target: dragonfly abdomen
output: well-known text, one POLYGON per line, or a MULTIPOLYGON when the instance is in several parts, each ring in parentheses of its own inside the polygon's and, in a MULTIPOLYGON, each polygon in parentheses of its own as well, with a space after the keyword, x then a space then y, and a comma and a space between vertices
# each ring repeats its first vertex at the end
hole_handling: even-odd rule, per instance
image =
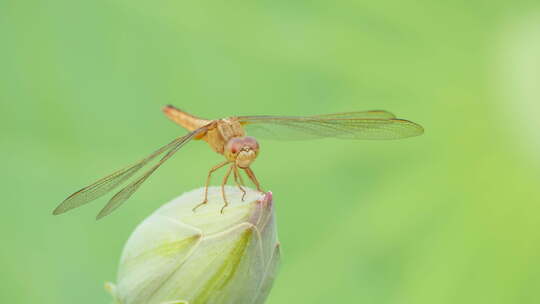
POLYGON ((174 122, 179 125, 191 132, 204 126, 210 123, 211 121, 197 117, 179 109, 171 105, 167 105, 162 109, 165 115, 174 122))

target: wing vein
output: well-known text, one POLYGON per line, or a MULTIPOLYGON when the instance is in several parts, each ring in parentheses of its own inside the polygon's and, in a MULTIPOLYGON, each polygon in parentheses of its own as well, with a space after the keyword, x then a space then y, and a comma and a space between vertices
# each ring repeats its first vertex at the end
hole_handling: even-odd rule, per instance
POLYGON ((420 135, 424 132, 421 126, 410 121, 396 118, 392 113, 378 110, 379 111, 352 112, 310 116, 303 117, 295 116, 241 116, 237 118, 246 128, 249 134, 258 137, 264 138, 290 140, 309 139, 332 137, 346 139, 396 139, 420 135))
POLYGON ((129 166, 119 170, 95 182, 90 185, 79 190, 68 197, 54 209, 53 214, 56 215, 64 213, 68 211, 86 204, 106 194, 125 182, 147 164, 152 160, 166 151, 169 151, 180 143, 185 143, 200 131, 196 130, 184 136, 175 139, 166 145, 160 148, 141 160, 129 166))
POLYGON ((151 175, 166 161, 173 155, 186 143, 197 133, 193 132, 184 137, 164 155, 158 163, 153 166, 140 177, 128 185, 113 196, 105 206, 99 213, 95 219, 100 219, 107 215, 111 213, 123 204, 126 200, 130 198, 133 193, 138 189, 147 178, 151 175))

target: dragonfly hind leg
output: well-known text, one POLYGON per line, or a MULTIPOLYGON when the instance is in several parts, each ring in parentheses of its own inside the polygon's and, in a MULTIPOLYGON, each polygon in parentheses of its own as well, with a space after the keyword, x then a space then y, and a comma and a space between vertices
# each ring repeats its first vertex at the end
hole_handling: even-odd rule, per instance
POLYGON ((193 208, 192 211, 195 212, 200 206, 205 205, 208 201, 208 189, 211 178, 211 175, 217 170, 230 163, 229 161, 225 161, 225 162, 219 164, 213 167, 209 170, 205 186, 204 200, 193 208))

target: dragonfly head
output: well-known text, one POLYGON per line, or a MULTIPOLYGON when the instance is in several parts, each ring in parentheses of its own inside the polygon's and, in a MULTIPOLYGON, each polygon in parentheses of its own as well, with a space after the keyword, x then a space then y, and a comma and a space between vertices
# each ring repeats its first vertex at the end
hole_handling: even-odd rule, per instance
POLYGON ((250 165, 256 158, 259 152, 259 145, 256 139, 249 136, 243 137, 236 137, 229 140, 225 147, 224 153, 228 160, 235 162, 236 165, 241 168, 248 168, 250 165))

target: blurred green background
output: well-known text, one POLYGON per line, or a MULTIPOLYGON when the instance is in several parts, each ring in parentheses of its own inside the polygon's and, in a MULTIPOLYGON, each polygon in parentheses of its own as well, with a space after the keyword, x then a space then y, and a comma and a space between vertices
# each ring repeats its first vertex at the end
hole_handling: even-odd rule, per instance
POLYGON ((425 126, 424 136, 398 141, 345 141, 328 139, 308 142, 261 141, 262 152, 253 167, 266 189, 274 191, 284 262, 267 303, 539 303, 540 263, 540 7, 539 1, 153 1, 104 0, 90 1, 24 1, 4 0, 0 2, 0 140, 2 208, 0 226, 0 303, 109 303, 110 297, 103 289, 104 281, 114 281, 121 250, 132 229, 157 207, 185 191, 202 186, 208 169, 222 159, 201 142, 192 142, 156 173, 120 211, 97 223, 93 218, 107 199, 55 218, 50 211, 70 193, 109 173, 140 158, 185 132, 162 116, 160 106, 170 103, 200 116, 211 118, 243 114, 275 114, 304 115, 383 108, 425 126))

